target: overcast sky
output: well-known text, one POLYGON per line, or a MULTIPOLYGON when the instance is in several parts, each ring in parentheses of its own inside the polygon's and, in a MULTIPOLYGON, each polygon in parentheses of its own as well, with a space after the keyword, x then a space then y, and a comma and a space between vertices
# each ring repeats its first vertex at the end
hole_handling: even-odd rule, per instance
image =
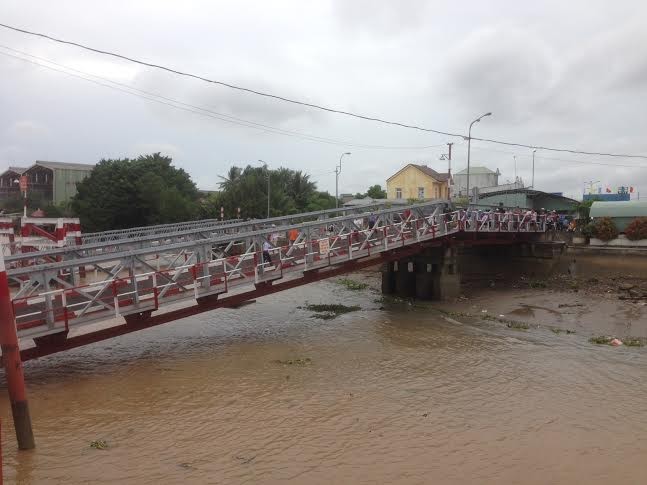
MULTIPOLYGON (((0 4, 0 22, 21 27, 258 90, 350 111, 456 133, 466 133, 470 121, 487 111, 494 113, 473 128, 473 136, 525 143, 595 151, 647 155, 647 4, 643 1, 435 1, 413 0, 250 1, 56 1, 3 0, 0 4)), ((201 189, 214 189, 231 164, 246 165, 262 158, 272 167, 284 166, 309 172, 322 190, 335 191, 334 168, 341 153, 348 151, 340 179, 340 192, 363 192, 372 184, 385 185, 386 178, 408 162, 422 162, 441 172, 447 170, 447 162, 439 160, 447 142, 454 141, 453 170, 466 167, 467 144, 459 139, 358 120, 270 100, 28 36, 0 29, 0 168, 46 160, 95 163, 102 158, 131 157, 158 150, 173 157, 175 164, 188 171, 201 189), (30 59, 65 71, 60 65, 228 116, 284 130, 339 141, 335 144, 270 133, 147 100, 4 55, 24 56, 4 46, 60 64, 30 59)), ((647 195, 647 160, 537 152, 535 187, 579 197, 585 181, 600 181, 603 188, 630 184, 647 195), (632 169, 598 164, 630 165, 632 169)), ((504 182, 517 174, 530 184, 532 151, 473 141, 472 164, 501 169, 504 182)))

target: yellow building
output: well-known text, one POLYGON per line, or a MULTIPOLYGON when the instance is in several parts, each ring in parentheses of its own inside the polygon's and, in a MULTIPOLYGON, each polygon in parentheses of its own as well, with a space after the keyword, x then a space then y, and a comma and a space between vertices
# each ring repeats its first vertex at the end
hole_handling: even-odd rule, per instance
POLYGON ((408 164, 387 179, 387 199, 417 199, 421 200, 434 199, 449 199, 449 185, 451 177, 449 173, 439 173, 425 165, 408 164))

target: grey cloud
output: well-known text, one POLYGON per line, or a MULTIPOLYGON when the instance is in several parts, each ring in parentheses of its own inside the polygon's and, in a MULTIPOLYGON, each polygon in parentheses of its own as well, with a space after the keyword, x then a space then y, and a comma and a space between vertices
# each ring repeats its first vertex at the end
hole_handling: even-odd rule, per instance
POLYGON ((497 118, 504 118, 511 122, 517 122, 528 118, 549 92, 555 78, 555 68, 550 59, 549 48, 538 39, 526 32, 504 26, 483 29, 473 33, 448 54, 448 61, 439 82, 432 81, 438 95, 452 99, 458 108, 463 110, 466 115, 473 116, 481 112, 490 111, 497 113, 497 118))

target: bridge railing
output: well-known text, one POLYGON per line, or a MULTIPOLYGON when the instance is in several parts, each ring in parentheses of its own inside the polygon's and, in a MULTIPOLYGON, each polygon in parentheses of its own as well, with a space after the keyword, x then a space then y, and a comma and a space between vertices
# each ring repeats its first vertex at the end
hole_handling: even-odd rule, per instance
POLYGON ((166 304, 185 299, 196 299, 222 293, 285 277, 298 277, 309 271, 339 264, 448 234, 454 231, 436 215, 425 217, 410 216, 389 224, 367 223, 366 229, 356 229, 346 233, 335 233, 334 227, 320 226, 311 232, 311 238, 272 247, 268 252, 271 260, 264 260, 262 245, 256 242, 243 254, 177 265, 167 270, 151 271, 126 276, 114 275, 111 279, 93 282, 73 287, 59 288, 13 299, 18 331, 24 337, 60 332, 84 323, 115 317, 154 311, 166 304))
POLYGON ((438 206, 422 204, 403 209, 391 209, 373 213, 342 217, 281 228, 272 228, 236 235, 174 245, 168 259, 160 258, 159 253, 147 248, 119 255, 103 255, 101 259, 80 260, 82 265, 93 261, 107 277, 80 285, 74 283, 73 272, 80 261, 61 261, 39 266, 12 269, 14 277, 29 277, 13 301, 18 331, 21 337, 32 337, 61 332, 90 322, 122 316, 144 315, 174 302, 201 299, 214 295, 252 291, 259 283, 300 278, 309 271, 341 265, 349 261, 366 258, 421 242, 432 240, 460 232, 536 232, 546 230, 545 217, 533 219, 532 215, 507 213, 503 214, 461 210, 444 214, 438 206), (151 262, 150 256, 157 257, 157 267, 151 262))

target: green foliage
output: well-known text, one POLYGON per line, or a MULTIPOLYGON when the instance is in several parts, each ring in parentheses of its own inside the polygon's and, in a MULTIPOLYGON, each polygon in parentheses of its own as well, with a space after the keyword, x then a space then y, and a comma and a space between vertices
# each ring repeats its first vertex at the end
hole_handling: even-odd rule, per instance
POLYGON ((310 311, 315 312, 314 317, 325 320, 333 319, 342 314, 361 310, 361 307, 357 306, 348 306, 341 304, 307 304, 305 308, 310 311))
POLYGON ((594 228, 593 232, 595 237, 603 241, 608 241, 614 239, 618 237, 619 232, 611 218, 605 217, 596 220, 594 224, 594 228))
POLYGON ((580 202, 576 208, 577 212, 579 216, 580 225, 584 225, 590 222, 590 210, 592 205, 595 200, 588 200, 580 202))
POLYGON ((244 168, 233 166, 225 177, 221 177, 220 192, 216 194, 212 194, 203 201, 200 210, 200 216, 206 218, 219 217, 220 207, 224 207, 226 218, 235 218, 239 207, 242 218, 266 218, 267 212, 268 174, 270 179, 270 217, 302 212, 316 211, 335 207, 335 198, 326 192, 320 192, 316 190, 316 184, 310 180, 309 175, 285 168, 270 170, 266 167, 254 167, 249 165, 244 168))
POLYGON ((625 233, 628 239, 634 241, 636 240, 647 239, 647 218, 644 217, 635 219, 629 224, 625 230, 625 233))
POLYGON ((338 280, 338 283, 346 287, 347 289, 352 290, 361 290, 365 289, 369 287, 369 283, 360 282, 350 279, 345 278, 338 280))
POLYGON ((366 197, 366 194, 362 194, 358 192, 354 196, 355 199, 362 199, 366 197))
POLYGON ((72 201, 71 208, 81 219, 84 231, 89 232, 175 222, 193 219, 198 213, 198 192, 190 177, 184 170, 173 167, 171 158, 156 153, 151 155, 140 156, 136 159, 105 159, 95 166, 88 177, 77 184, 77 194, 72 201))
POLYGON ((582 235, 585 237, 589 238, 594 236, 595 228, 595 224, 590 222, 580 228, 580 230, 582 235))
POLYGON ((372 186, 368 189, 366 193, 367 197, 375 199, 386 199, 387 195, 386 191, 382 189, 382 188, 379 184, 375 184, 377 185, 372 186))

